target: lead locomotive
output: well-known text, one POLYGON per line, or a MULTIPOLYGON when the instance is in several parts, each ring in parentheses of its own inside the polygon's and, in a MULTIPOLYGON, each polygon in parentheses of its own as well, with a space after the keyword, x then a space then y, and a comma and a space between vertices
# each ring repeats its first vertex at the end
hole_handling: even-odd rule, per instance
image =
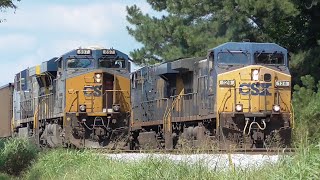
POLYGON ((131 75, 131 97, 132 101, 131 132, 131 148, 161 148, 202 147, 206 146, 224 148, 247 148, 285 146, 290 144, 293 122, 291 110, 291 76, 289 71, 287 50, 274 43, 229 42, 209 50, 207 57, 182 59, 140 69, 131 75))

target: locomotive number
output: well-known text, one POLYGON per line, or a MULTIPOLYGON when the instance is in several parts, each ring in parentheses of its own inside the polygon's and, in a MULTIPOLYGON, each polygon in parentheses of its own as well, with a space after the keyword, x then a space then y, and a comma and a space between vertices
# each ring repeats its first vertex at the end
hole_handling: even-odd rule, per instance
POLYGON ((97 85, 95 86, 85 86, 83 89, 84 95, 88 97, 92 96, 91 95, 92 92, 93 94, 93 96, 97 97, 102 95, 102 85, 97 85))
POLYGON ((257 95, 264 96, 271 96, 271 93, 269 91, 269 87, 273 86, 272 85, 272 83, 242 83, 244 84, 240 84, 239 89, 239 93, 243 95, 248 95, 250 94, 254 96, 259 96, 257 95), (251 92, 250 90, 251 88, 251 92))

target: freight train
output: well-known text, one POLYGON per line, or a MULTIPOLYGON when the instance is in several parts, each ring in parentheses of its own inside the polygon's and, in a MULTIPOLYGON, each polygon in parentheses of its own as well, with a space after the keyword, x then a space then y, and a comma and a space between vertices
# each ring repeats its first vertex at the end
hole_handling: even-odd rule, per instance
POLYGON ((230 148, 252 148, 281 147, 290 145, 293 122, 291 107, 291 77, 288 65, 288 53, 286 49, 273 43, 229 42, 218 46, 208 51, 207 57, 181 59, 143 68, 131 74, 131 132, 130 136, 132 149, 149 148, 164 148, 168 149, 185 147, 186 148, 194 147, 211 148, 217 147, 221 149, 230 148))
POLYGON ((70 146, 95 148, 120 146, 118 142, 128 133, 129 126, 130 106, 130 82, 129 78, 130 66, 130 59, 127 55, 116 49, 107 49, 95 46, 87 48, 80 48, 72 50, 58 57, 53 58, 38 65, 24 70, 15 75, 14 82, 1 88, 0 92, 1 100, 1 106, 6 107, 0 109, 2 127, 1 132, 2 137, 9 136, 17 136, 32 137, 39 146, 44 147, 70 146))
POLYGON ((288 64, 288 53, 286 49, 274 43, 228 42, 209 50, 206 57, 180 59, 144 67, 130 73, 130 59, 126 54, 114 49, 95 48, 75 49, 59 57, 44 62, 40 65, 22 71, 15 76, 14 83, 0 88, 1 106, 1 136, 11 136, 15 135, 33 137, 39 145, 47 147, 67 146, 98 148, 153 149, 204 148, 252 148, 290 146, 292 129, 294 124, 291 108, 291 77, 288 64))

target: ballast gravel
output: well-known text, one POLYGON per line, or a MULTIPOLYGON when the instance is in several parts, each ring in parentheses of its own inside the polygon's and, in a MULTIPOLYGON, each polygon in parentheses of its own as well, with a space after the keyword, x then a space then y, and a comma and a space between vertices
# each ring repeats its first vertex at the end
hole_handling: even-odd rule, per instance
POLYGON ((183 163, 187 163, 191 165, 197 165, 206 166, 210 169, 217 170, 226 170, 232 167, 243 169, 255 167, 258 167, 265 164, 272 164, 277 162, 281 156, 277 155, 262 155, 256 154, 258 155, 242 154, 192 154, 188 155, 162 154, 135 153, 134 153, 122 153, 118 154, 104 154, 109 158, 113 160, 128 161, 137 161, 152 158, 152 159, 167 160, 171 160, 172 162, 183 163))

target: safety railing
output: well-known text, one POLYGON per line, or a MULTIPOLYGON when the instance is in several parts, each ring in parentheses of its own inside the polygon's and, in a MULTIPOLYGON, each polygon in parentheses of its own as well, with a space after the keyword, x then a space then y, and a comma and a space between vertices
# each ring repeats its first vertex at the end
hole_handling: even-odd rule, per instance
MULTIPOLYGON (((177 118, 186 118, 191 120, 191 116, 198 115, 199 112, 198 103, 200 97, 198 97, 198 93, 191 93, 183 94, 183 90, 182 93, 178 95, 171 96, 168 98, 161 98, 148 101, 144 101, 140 103, 137 106, 133 107, 135 109, 134 118, 139 120, 146 121, 162 120, 165 126, 169 124, 172 117, 177 118)), ((169 129, 171 128, 166 128, 169 129)))
POLYGON ((53 117, 54 111, 54 106, 55 101, 53 93, 49 93, 51 94, 48 94, 32 98, 24 100, 20 102, 20 107, 21 111, 19 119, 25 119, 29 118, 34 117, 36 112, 39 119, 49 119, 53 117))

